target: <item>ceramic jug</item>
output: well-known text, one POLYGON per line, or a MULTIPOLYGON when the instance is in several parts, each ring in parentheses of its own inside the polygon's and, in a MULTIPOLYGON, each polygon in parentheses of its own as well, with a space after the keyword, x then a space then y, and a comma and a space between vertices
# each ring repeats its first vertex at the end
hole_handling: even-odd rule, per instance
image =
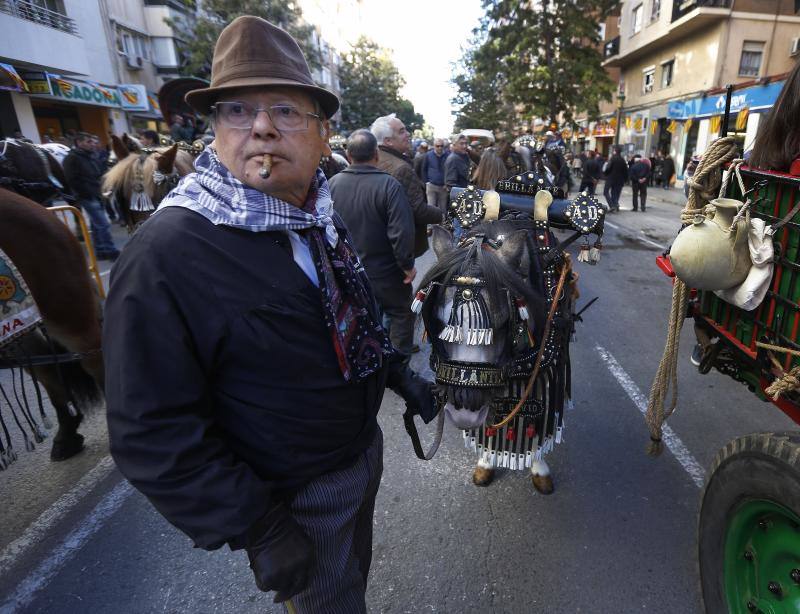
POLYGON ((670 253, 670 259, 676 276, 690 287, 703 290, 724 290, 741 284, 747 276, 752 263, 749 255, 747 224, 744 218, 740 219, 735 228, 730 230, 734 217, 743 203, 735 199, 719 198, 710 202, 715 212, 712 218, 699 215, 692 224, 683 229, 678 235, 673 244, 670 253))

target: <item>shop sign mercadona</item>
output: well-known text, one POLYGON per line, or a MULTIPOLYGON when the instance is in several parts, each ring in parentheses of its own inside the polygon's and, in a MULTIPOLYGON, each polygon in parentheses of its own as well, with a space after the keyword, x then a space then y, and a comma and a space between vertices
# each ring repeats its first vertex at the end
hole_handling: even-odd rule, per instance
POLYGON ((115 87, 105 86, 95 83, 78 81, 52 74, 48 74, 52 90, 52 98, 64 100, 68 102, 118 108, 122 106, 119 92, 115 87))

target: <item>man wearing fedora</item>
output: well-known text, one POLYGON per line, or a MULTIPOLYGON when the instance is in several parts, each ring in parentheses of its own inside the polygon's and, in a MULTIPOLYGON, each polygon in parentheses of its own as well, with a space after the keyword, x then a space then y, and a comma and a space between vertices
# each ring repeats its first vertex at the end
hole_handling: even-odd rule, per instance
MULTIPOLYGON (((104 346, 110 450, 121 472, 150 499, 159 512, 203 548, 245 548, 259 589, 276 592, 275 602, 291 599, 297 612, 354 613, 366 611, 364 595, 371 558, 373 508, 382 470, 382 435, 375 419, 394 356, 366 276, 340 218, 333 212, 328 184, 317 163, 327 153, 328 119, 340 105, 335 95, 315 85, 298 45, 286 32, 258 17, 239 17, 222 31, 215 47, 210 87, 189 92, 185 100, 199 113, 213 117, 216 141, 197 158, 194 169, 164 200, 159 210, 130 240, 113 271, 105 315, 104 346)), ((429 382, 416 389, 421 405, 432 402, 429 382)))

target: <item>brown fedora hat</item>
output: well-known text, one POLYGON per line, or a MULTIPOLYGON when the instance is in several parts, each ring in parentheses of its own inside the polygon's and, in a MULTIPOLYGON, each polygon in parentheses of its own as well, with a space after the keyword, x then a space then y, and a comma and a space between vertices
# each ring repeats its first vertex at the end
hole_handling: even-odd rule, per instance
POLYGON ((336 95, 314 83, 308 65, 298 44, 287 32, 263 19, 255 16, 240 16, 223 29, 216 44, 213 57, 210 87, 189 91, 185 97, 186 102, 198 112, 206 114, 223 92, 245 87, 291 86, 304 89, 319 102, 326 117, 330 118, 339 109, 339 101, 336 95))

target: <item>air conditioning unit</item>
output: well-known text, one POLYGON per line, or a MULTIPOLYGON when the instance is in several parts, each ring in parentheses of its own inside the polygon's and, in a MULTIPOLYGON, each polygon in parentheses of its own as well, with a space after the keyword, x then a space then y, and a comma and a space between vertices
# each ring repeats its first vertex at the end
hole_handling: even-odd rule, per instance
POLYGON ((132 69, 141 69, 144 62, 142 56, 126 56, 127 62, 127 66, 132 69))
POLYGON ((797 37, 792 39, 791 44, 791 48, 790 55, 794 56, 800 54, 800 37, 797 37))

